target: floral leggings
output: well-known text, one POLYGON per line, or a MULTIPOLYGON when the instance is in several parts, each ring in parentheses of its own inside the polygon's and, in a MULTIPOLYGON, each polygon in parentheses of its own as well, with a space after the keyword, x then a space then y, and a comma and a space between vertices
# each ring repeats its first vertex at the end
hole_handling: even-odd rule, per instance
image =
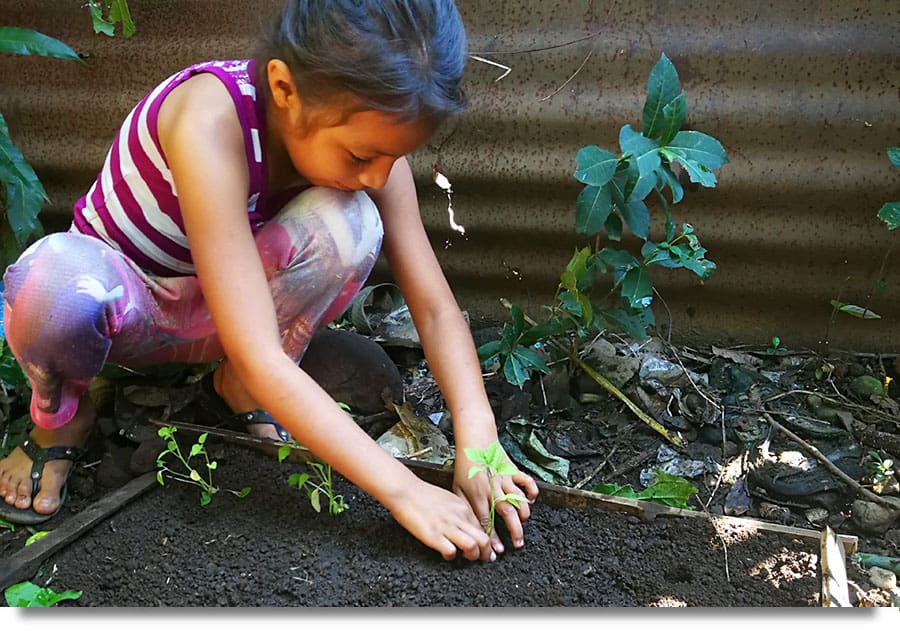
MULTIPOLYGON (((201 363, 222 359, 224 353, 196 276, 159 277, 145 273, 123 254, 99 239, 71 232, 50 234, 31 245, 4 276, 4 327, 9 345, 32 385, 31 417, 37 426, 50 429, 64 425, 74 417, 80 398, 107 362, 136 367, 172 362, 201 363)), ((284 349, 298 364, 315 329, 340 315, 368 278, 380 251, 384 230, 376 207, 368 195, 315 187, 303 191, 256 233, 256 243, 275 305, 284 349)))

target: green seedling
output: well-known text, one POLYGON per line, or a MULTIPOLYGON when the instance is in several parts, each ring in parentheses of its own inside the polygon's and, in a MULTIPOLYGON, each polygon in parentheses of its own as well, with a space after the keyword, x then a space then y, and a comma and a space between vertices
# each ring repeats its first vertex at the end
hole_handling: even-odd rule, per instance
POLYGON ((874 485, 888 480, 895 474, 893 460, 889 458, 882 459, 876 451, 871 450, 867 453, 871 460, 868 464, 868 466, 874 485))
MULTIPOLYGON (((321 512, 322 506, 322 495, 327 500, 329 513, 336 516, 349 509, 349 505, 344 500, 343 495, 335 494, 333 486, 332 468, 329 464, 314 462, 308 462, 307 464, 315 474, 318 481, 313 480, 313 475, 305 472, 291 474, 288 479, 289 485, 307 493, 311 505, 317 513, 321 512)), ((289 455, 291 450, 291 444, 285 444, 278 448, 278 456, 279 462, 283 462, 289 455)))
POLYGON ((26 547, 46 537, 49 533, 49 531, 38 531, 40 532, 35 532, 29 536, 25 543, 26 547))
POLYGON ((12 532, 15 532, 15 525, 12 523, 8 521, 1 518, 0 519, 0 528, 5 528, 12 532))
MULTIPOLYGON (((211 501, 213 495, 222 490, 212 484, 212 473, 217 467, 217 462, 209 458, 205 448, 207 433, 201 434, 196 442, 192 446, 186 458, 175 437, 178 428, 172 426, 160 428, 158 432, 159 436, 167 441, 167 448, 161 452, 157 459, 157 479, 159 483, 164 485, 164 475, 168 475, 173 480, 196 485, 201 489, 200 500, 202 506, 208 505, 211 501), (196 457, 201 461, 206 474, 205 479, 199 471, 191 466, 190 461, 196 457), (176 459, 181 466, 175 470, 166 463, 165 456, 170 456, 176 459)), ((239 491, 223 489, 239 497, 245 497, 251 492, 248 486, 239 491)))
MULTIPOLYGON (((505 458, 506 456, 499 442, 494 442, 484 449, 474 448, 465 448, 464 451, 468 459, 477 464, 470 468, 468 475, 469 480, 483 471, 487 474, 493 492, 495 478, 505 475, 515 475, 519 470, 505 458)), ((501 502, 509 503, 518 509, 522 502, 528 502, 525 497, 517 493, 506 493, 501 496, 491 498, 488 527, 484 530, 489 536, 495 528, 495 515, 496 505, 501 502)))
POLYGON ((767 353, 772 354, 779 354, 784 353, 788 350, 782 346, 780 338, 777 336, 773 336, 771 340, 771 345, 767 349, 767 353))
POLYGON ((43 588, 30 582, 26 581, 11 586, 4 591, 5 599, 9 607, 52 607, 65 600, 76 600, 80 598, 83 592, 69 589, 61 593, 57 593, 49 588, 43 588))

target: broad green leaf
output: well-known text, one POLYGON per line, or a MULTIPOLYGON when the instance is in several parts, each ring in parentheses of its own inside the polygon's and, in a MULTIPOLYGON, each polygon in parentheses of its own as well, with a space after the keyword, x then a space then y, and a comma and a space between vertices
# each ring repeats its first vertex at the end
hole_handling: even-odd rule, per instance
POLYGON ((594 145, 581 148, 577 154, 577 168, 573 176, 579 181, 587 185, 600 187, 608 183, 615 173, 618 162, 618 157, 609 152, 594 145))
POLYGON ((238 497, 243 498, 249 495, 251 491, 251 487, 245 487, 240 490, 240 491, 236 493, 238 497))
POLYGON ((56 39, 31 29, 8 26, 0 26, 0 51, 8 52, 25 55, 34 55, 60 58, 83 62, 76 52, 67 45, 56 39))
POLYGON ((889 147, 887 150, 887 154, 891 162, 895 167, 900 168, 900 147, 889 147))
POLYGON ((645 240, 649 234, 650 224, 650 213, 648 208, 644 201, 639 199, 633 199, 628 201, 624 209, 620 209, 622 218, 634 235, 645 240))
POLYGON ((644 267, 631 269, 627 272, 622 280, 621 294, 628 302, 631 307, 636 309, 640 309, 650 306, 653 296, 652 282, 644 267))
POLYGON ((645 500, 671 507, 693 509, 686 504, 691 495, 699 491, 687 480, 682 477, 671 475, 660 470, 656 470, 657 480, 641 492, 635 492, 630 485, 622 486, 604 483, 594 486, 592 490, 602 494, 639 500, 645 500))
POLYGON ((203 490, 200 494, 200 500, 201 506, 208 506, 212 499, 210 492, 203 490))
POLYGON ((91 15, 94 32, 98 34, 103 34, 109 37, 113 37, 115 33, 115 28, 114 24, 106 20, 103 16, 101 8, 99 4, 96 0, 92 0, 88 2, 89 11, 91 15))
POLYGON ((584 248, 580 250, 577 250, 566 266, 563 275, 570 274, 571 278, 570 283, 564 287, 570 290, 585 290, 591 288, 593 281, 593 272, 589 264, 591 257, 591 248, 584 248))
POLYGON ((20 247, 24 246, 28 240, 38 229, 37 217, 47 197, 43 187, 31 166, 24 158, 20 150, 11 139, 5 119, 0 113, 0 181, 4 194, 4 205, 8 222, 20 247))
POLYGON ((685 93, 682 91, 679 95, 670 102, 664 106, 663 111, 664 124, 661 132, 660 143, 664 145, 669 143, 677 133, 683 125, 687 115, 687 103, 685 93))
POLYGON ((4 593, 8 607, 51 607, 64 600, 77 600, 82 596, 82 592, 69 589, 57 594, 50 588, 42 588, 28 581, 9 586, 4 593))
POLYGON ((127 0, 112 0, 109 15, 110 21, 114 23, 121 22, 123 29, 123 35, 127 38, 132 37, 135 31, 135 26, 131 18, 127 0))
POLYGON ((632 187, 627 196, 628 200, 645 198, 653 188, 657 179, 655 174, 661 162, 658 143, 633 130, 630 125, 626 124, 620 130, 619 143, 624 154, 634 158, 638 171, 639 179, 632 187))
POLYGON ((657 173, 661 183, 668 185, 672 194, 672 205, 679 203, 682 200, 684 193, 683 187, 669 166, 663 163, 657 173))
POLYGON ((192 469, 189 476, 191 480, 197 482, 201 481, 201 478, 199 474, 196 470, 192 469))
POLYGON ((716 178, 713 171, 728 163, 727 156, 719 141, 704 133, 696 131, 679 131, 670 143, 661 148, 661 152, 671 161, 675 160, 687 170, 692 182, 698 183, 706 187, 714 187, 716 183, 716 178))
POLYGON ((721 143, 713 137, 698 131, 679 131, 666 147, 671 151, 677 151, 683 156, 702 165, 709 170, 719 169, 728 163, 727 155, 721 143))
POLYGON ((521 308, 516 304, 512 304, 510 307, 510 313, 512 320, 512 325, 517 341, 523 332, 525 328, 524 314, 521 308))
POLYGON ((900 202, 889 202, 884 204, 876 216, 883 221, 887 226, 889 230, 893 230, 900 226, 900 202))
POLYGON ((579 194, 576 204, 576 231, 582 234, 591 235, 598 233, 605 225, 612 210, 612 206, 609 183, 600 187, 588 185, 579 194))
POLYGON ((680 91, 680 83, 676 69, 665 53, 662 53, 659 60, 652 69, 647 84, 647 97, 643 111, 642 130, 647 138, 656 138, 663 129, 665 122, 664 107, 677 97, 680 91))
POLYGON ((485 450, 485 463, 492 469, 496 470, 505 459, 505 456, 501 447, 498 441, 495 441, 488 445, 485 450))
POLYGON ((604 262, 609 265, 616 268, 629 268, 636 267, 640 265, 639 261, 631 254, 624 250, 622 250, 606 247, 601 249, 598 253, 599 258, 604 262))
POLYGON ((553 336, 563 333, 566 330, 561 326, 557 320, 552 320, 546 322, 540 323, 531 327, 523 333, 519 343, 525 346, 530 346, 536 343, 544 341, 553 336))
POLYGON ((610 214, 604 226, 608 237, 614 241, 620 241, 622 236, 622 219, 616 214, 610 214))
POLYGON ((522 388, 530 376, 530 372, 520 360, 516 356, 511 354, 507 358, 503 367, 505 379, 510 383, 520 388, 522 388))
POLYGON ((202 453, 203 451, 203 445, 199 443, 194 443, 191 448, 189 452, 189 458, 193 457, 202 453))
POLYGON ((638 342, 643 342, 648 339, 647 326, 654 324, 653 314, 649 307, 640 312, 622 307, 623 308, 603 309, 601 315, 606 322, 625 331, 629 337, 638 342))
POLYGON ((313 508, 317 513, 321 512, 320 494, 319 490, 316 489, 309 492, 309 499, 311 504, 313 508))
POLYGON ((548 374, 552 372, 546 363, 536 351, 527 347, 519 346, 513 354, 514 356, 518 357, 524 366, 540 370, 542 372, 548 374))
POLYGON ((283 445, 278 448, 277 455, 278 461, 282 462, 290 455, 291 449, 289 445, 283 445))
POLYGON ((483 344, 476 350, 480 361, 484 364, 500 353, 501 347, 501 342, 498 340, 483 344))
MULTIPOLYGON (((467 477, 471 479, 476 475, 484 471, 484 466, 480 465, 470 467, 467 477)), ((473 461, 479 461, 474 459, 470 458, 473 461)), ((470 449, 465 449, 468 450, 470 449)))

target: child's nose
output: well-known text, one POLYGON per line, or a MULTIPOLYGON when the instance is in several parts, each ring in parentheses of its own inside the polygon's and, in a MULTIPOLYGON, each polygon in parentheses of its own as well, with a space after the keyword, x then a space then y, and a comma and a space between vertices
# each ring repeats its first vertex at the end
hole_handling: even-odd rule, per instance
POLYGON ((359 175, 359 181, 364 187, 374 189, 380 189, 385 185, 389 177, 394 161, 395 160, 385 157, 374 161, 368 164, 359 175))

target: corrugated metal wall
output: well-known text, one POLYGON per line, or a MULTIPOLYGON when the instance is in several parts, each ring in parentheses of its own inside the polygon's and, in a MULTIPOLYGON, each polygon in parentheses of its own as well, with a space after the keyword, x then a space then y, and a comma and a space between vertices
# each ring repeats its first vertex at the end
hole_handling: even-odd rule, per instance
MULTIPOLYGON (((674 61, 689 101, 689 126, 719 138, 732 161, 720 171, 718 188, 687 191, 684 201, 673 208, 677 220, 692 223, 719 269, 704 285, 684 270, 654 274, 661 301, 654 306, 663 334, 671 330, 675 342, 764 345, 777 334, 787 346, 895 352, 900 348, 900 250, 894 249, 899 232, 890 233, 875 215, 885 201, 900 199, 900 173, 886 160, 886 147, 900 144, 900 12, 898 2, 755 2, 604 0, 461 0, 459 5, 469 28, 471 53, 511 68, 506 77, 498 66, 472 60, 466 78, 472 109, 412 157, 425 221, 454 290, 476 325, 504 319, 500 296, 522 304, 536 315, 553 294, 559 275, 575 248, 586 244, 574 231, 574 204, 581 186, 571 178, 578 148, 591 143, 616 152, 619 127, 626 123, 639 127, 648 73, 663 51, 674 61), (429 180, 435 162, 453 183, 456 220, 467 229, 464 237, 450 230, 444 194, 429 180), (873 292, 869 306, 884 318, 866 321, 839 314, 832 323, 831 298, 863 304, 873 292), (882 265, 888 288, 874 291, 882 265)), ((138 31, 132 40, 95 35, 81 1, 0 0, 0 23, 34 28, 63 40, 89 57, 87 64, 0 55, 0 106, 13 136, 42 179, 52 200, 43 217, 48 228, 67 226, 73 201, 90 186, 119 122, 138 99, 161 78, 187 64, 208 58, 246 55, 260 16, 279 2, 129 0, 138 31)))

